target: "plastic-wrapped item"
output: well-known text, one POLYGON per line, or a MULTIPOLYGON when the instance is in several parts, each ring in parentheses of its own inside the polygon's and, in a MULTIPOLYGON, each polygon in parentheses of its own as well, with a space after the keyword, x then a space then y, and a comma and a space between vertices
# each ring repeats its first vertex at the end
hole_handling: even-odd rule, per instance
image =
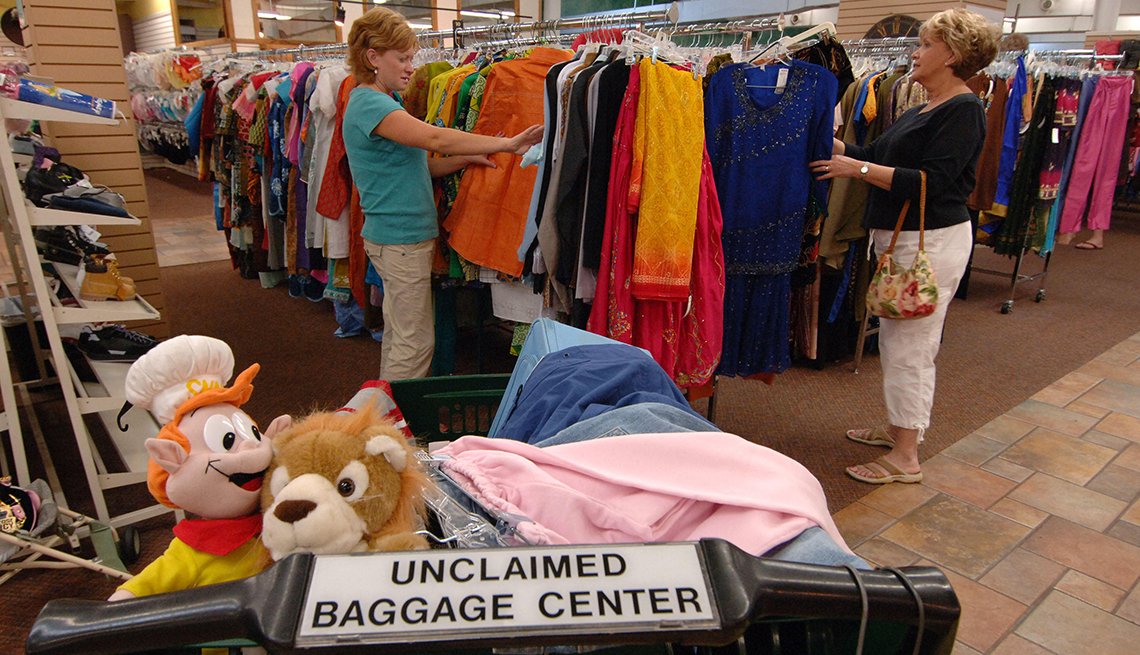
POLYGON ((16 79, 10 75, 0 73, 0 91, 3 95, 23 101, 111 119, 115 113, 115 102, 62 88, 51 84, 21 77, 16 79))

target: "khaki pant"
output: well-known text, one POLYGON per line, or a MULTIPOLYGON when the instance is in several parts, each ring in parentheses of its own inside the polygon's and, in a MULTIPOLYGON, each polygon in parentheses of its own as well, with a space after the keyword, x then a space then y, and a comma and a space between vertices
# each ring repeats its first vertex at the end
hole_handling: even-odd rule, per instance
POLYGON ((384 294, 382 308, 384 328, 380 377, 388 381, 425 377, 429 375, 434 347, 434 316, 431 283, 431 267, 435 249, 435 239, 412 244, 385 245, 364 241, 365 251, 382 280, 384 294))

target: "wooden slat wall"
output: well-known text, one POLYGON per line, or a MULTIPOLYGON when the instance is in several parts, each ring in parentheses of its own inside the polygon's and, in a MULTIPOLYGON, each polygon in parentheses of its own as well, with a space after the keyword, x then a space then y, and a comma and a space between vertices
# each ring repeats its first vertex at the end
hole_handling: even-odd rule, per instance
MULTIPOLYGON (((125 196, 130 213, 144 220, 140 226, 100 228, 105 240, 118 257, 123 274, 134 279, 140 292, 160 313, 165 307, 150 221, 148 203, 123 65, 119 27, 114 0, 24 0, 27 25, 25 36, 33 73, 52 78, 59 86, 113 100, 128 119, 113 127, 50 123, 44 124, 44 131, 67 162, 85 171, 95 183, 106 185, 125 196)), ((169 337, 169 327, 163 319, 157 322, 136 323, 131 326, 159 338, 169 337)))
POLYGON ((974 0, 970 2, 937 0, 840 0, 837 27, 840 39, 856 39, 863 38, 869 28, 881 19, 894 14, 904 14, 923 20, 942 10, 954 7, 985 7, 1005 11, 1006 5, 1005 0, 974 0))

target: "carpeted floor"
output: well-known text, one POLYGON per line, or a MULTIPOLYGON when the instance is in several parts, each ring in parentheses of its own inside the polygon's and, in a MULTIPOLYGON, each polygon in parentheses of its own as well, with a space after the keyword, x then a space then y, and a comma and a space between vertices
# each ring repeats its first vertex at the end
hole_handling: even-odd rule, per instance
MULTIPOLYGON (((1004 316, 997 310, 1009 293, 1009 277, 973 274, 967 301, 955 301, 949 313, 941 355, 935 411, 922 456, 931 456, 1140 329, 1140 295, 1133 289, 1140 275, 1140 215, 1117 214, 1104 251, 1090 252, 1061 247, 1051 262, 1045 303, 1033 303, 1034 283, 1021 285, 1013 313, 1004 316)), ((339 405, 379 369, 380 345, 365 337, 343 340, 333 337, 336 324, 329 304, 290 298, 283 287, 265 290, 255 281, 241 279, 226 261, 161 269, 172 332, 216 335, 232 345, 239 369, 257 361, 263 366, 248 411, 264 423, 281 413, 298 414, 339 405)), ((797 367, 780 376, 773 385, 730 378, 720 381, 715 420, 722 429, 776 449, 802 462, 820 479, 834 513, 873 489, 843 476, 843 466, 867 458, 868 450, 842 439, 844 428, 881 424, 884 414, 877 356, 870 355, 857 375, 847 362, 819 370, 797 367)), ((115 584, 87 571, 24 572, 0 588, 0 601, 7 610, 7 625, 17 627, 0 635, 0 653, 18 653, 36 612, 48 599, 60 597, 106 598, 115 584)), ((514 362, 505 352, 510 334, 493 327, 484 332, 483 372, 508 372, 514 362)), ((169 539, 171 519, 159 518, 143 524, 143 564, 161 553, 169 539)), ((473 330, 461 331, 458 372, 476 372, 473 330)), ((1008 271, 1013 262, 977 249, 975 266, 1008 271)), ((63 481, 73 506, 84 507, 82 480, 63 481)), ((111 503, 135 503, 146 492, 135 489, 117 493, 111 503)), ((1030 256, 1024 265, 1027 273, 1039 272, 1042 261, 1030 256)), ((67 434, 65 426, 53 429, 50 415, 45 421, 45 434, 67 434)), ((74 457, 62 449, 56 458, 74 457)))

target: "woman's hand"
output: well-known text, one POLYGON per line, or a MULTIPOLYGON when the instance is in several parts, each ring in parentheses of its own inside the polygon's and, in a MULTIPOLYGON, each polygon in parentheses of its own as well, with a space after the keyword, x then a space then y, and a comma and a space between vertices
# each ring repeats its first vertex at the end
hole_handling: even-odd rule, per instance
POLYGON ((461 156, 464 161, 465 165, 476 165, 487 166, 491 168, 497 168, 495 162, 485 155, 467 155, 461 156))
POLYGON ((852 178, 860 176, 860 168, 866 163, 843 155, 833 155, 831 159, 814 161, 809 163, 809 168, 816 179, 821 180, 836 178, 852 178))
POLYGON ((524 155, 530 147, 542 141, 544 130, 544 126, 540 124, 531 126, 508 140, 509 144, 507 150, 518 155, 524 155))

